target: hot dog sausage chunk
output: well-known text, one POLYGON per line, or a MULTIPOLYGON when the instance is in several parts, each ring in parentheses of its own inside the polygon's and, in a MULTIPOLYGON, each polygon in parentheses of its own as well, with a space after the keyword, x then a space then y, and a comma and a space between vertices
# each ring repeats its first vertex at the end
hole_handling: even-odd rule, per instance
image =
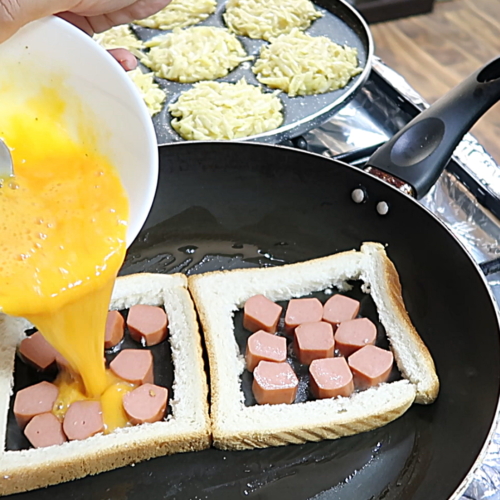
POLYGON ((32 445, 36 448, 46 447, 54 445, 60 445, 67 441, 66 435, 63 433, 62 424, 54 414, 50 413, 42 413, 44 414, 37 415, 28 423, 24 431, 25 435, 32 445))
POLYGON ((387 381, 392 369, 394 360, 392 352, 372 345, 367 345, 353 354, 348 359, 348 363, 354 376, 354 380, 356 387, 363 389, 374 386, 387 381))
POLYGON ((145 384, 126 394, 123 399, 123 407, 132 424, 136 425, 146 423, 151 423, 159 421, 164 418, 166 410, 168 398, 168 389, 152 384, 145 384))
POLYGON ((247 300, 244 307, 244 316, 243 327, 251 332, 255 332, 261 330, 272 334, 276 333, 278 324, 282 311, 282 307, 268 299, 262 295, 256 295, 247 300))
POLYGON ((377 337, 377 327, 367 318, 361 318, 341 323, 338 327, 335 336, 336 347, 344 357, 348 357, 357 350, 367 345, 374 345, 377 337))
POLYGON ((344 357, 337 358, 317 359, 312 362, 310 366, 310 385, 312 392, 316 398, 320 399, 327 398, 332 398, 340 396, 347 397, 351 395, 354 389, 353 375, 344 357))
POLYGON ((162 342, 166 339, 167 335, 168 318, 164 310, 160 307, 145 305, 135 305, 129 309, 129 313, 127 319, 127 324, 131 335, 134 340, 141 342, 148 346, 153 346, 162 342))
POLYGON ((38 331, 33 334, 22 341, 19 348, 19 352, 23 358, 25 360, 33 365, 38 370, 46 370, 54 365, 56 358, 57 352, 45 339, 40 332, 38 331))
POLYGON ((254 371, 253 393, 258 404, 290 404, 294 402, 296 395, 299 381, 294 371, 287 362, 278 363, 261 361, 254 371))
POLYGON ((323 320, 331 324, 335 329, 341 322, 352 320, 358 315, 360 307, 360 302, 340 294, 336 294, 327 301, 324 306, 323 320))
POLYGON ((332 326, 328 323, 324 322, 315 322, 313 323, 303 323, 295 329, 294 350, 301 364, 309 365, 314 359, 329 358, 334 357, 334 350, 335 344, 333 330, 332 326))
POLYGON ((19 391, 16 395, 13 410, 19 427, 23 429, 34 416, 44 413, 51 412, 60 390, 53 384, 44 381, 19 391))
POLYGON ((72 404, 67 411, 63 423, 63 430, 69 440, 84 440, 96 434, 104 431, 104 424, 102 414, 102 410, 100 402, 96 401, 77 401, 72 404))
POLYGON ((110 364, 110 368, 115 375, 125 381, 135 384, 139 384, 154 383, 153 366, 153 356, 151 352, 147 350, 137 349, 127 349, 120 352, 110 364))
POLYGON ((250 336, 247 342, 246 359, 246 363, 247 369, 251 372, 253 372, 256 366, 263 360, 267 361, 280 362, 286 361, 287 355, 287 346, 286 339, 266 332, 262 330, 250 336))
POLYGON ((285 317, 285 331, 290 335, 296 327, 303 323, 320 322, 323 316, 323 306, 319 300, 315 298, 308 298, 304 299, 293 299, 289 301, 285 317))
POLYGON ((123 338, 124 334, 125 321, 122 315, 117 311, 110 311, 107 317, 105 335, 105 349, 109 349, 115 346, 120 343, 123 338))

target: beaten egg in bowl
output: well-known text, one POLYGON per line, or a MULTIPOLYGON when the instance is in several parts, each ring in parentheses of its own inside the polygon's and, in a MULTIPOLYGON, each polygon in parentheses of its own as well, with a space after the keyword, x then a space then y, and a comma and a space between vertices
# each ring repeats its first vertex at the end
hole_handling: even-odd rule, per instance
POLYGON ((129 212, 127 196, 115 167, 92 146, 92 135, 86 136, 86 128, 82 122, 76 138, 72 137, 64 117, 66 106, 64 100, 54 88, 47 87, 23 103, 13 97, 11 105, 4 103, 0 121, 0 136, 12 151, 15 176, 4 180, 0 195, 0 211, 3 221, 0 225, 0 304, 4 313, 29 319, 83 378, 87 392, 93 395, 101 394, 106 386, 103 358, 104 333, 107 310, 115 278, 124 258, 126 247, 125 242, 129 212))
MULTIPOLYGON (((67 362, 67 372, 63 371, 55 382, 60 391, 58 402, 64 401, 66 408, 75 400, 87 399, 100 400, 106 407, 108 431, 126 423, 122 418, 122 395, 130 389, 106 370, 103 348, 107 313, 115 278, 124 260, 127 244, 137 233, 151 205, 157 174, 157 158, 151 137, 152 125, 140 97, 121 89, 114 90, 106 81, 94 87, 92 63, 116 83, 120 81, 118 65, 102 51, 94 60, 81 60, 81 66, 88 71, 74 86, 75 74, 65 69, 59 71, 30 63, 39 59, 35 46, 24 46, 23 35, 30 41, 30 33, 22 30, 17 36, 17 45, 10 41, 0 46, 0 56, 10 42, 13 54, 22 47, 26 51, 18 57, 3 59, 4 69, 0 77, 0 137, 12 151, 15 177, 0 179, 0 311, 9 315, 25 317, 34 325, 67 362), (142 219, 132 217, 134 227, 131 238, 130 211, 138 206, 142 219), (143 199, 133 191, 134 180, 143 199), (108 103, 105 109, 98 105, 108 103)), ((48 30, 40 45, 50 44, 51 25, 63 21, 51 20, 34 24, 33 30, 48 30)))

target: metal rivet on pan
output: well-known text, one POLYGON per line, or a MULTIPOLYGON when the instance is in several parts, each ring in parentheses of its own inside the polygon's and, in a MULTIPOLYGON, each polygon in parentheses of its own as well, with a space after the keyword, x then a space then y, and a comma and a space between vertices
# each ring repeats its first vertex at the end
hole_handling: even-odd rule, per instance
POLYGON ((363 203, 361 202, 365 201, 365 195, 366 197, 364 190, 360 188, 356 188, 358 189, 354 189, 351 194, 352 200, 356 203, 363 203))
POLYGON ((386 215, 389 211, 389 206, 386 202, 382 201, 376 205, 376 209, 379 215, 386 215))

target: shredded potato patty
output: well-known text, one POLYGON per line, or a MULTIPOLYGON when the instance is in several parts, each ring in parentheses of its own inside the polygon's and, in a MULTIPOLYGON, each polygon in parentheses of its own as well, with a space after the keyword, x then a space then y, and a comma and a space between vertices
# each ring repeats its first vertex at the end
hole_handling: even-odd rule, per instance
POLYGON ((173 81, 177 81, 181 83, 192 83, 204 80, 213 80, 225 76, 242 62, 253 59, 248 56, 239 40, 226 29, 202 26, 190 28, 183 30, 176 28, 172 33, 154 38, 145 44, 150 50, 140 61, 153 70, 157 76, 173 81))
POLYGON ((151 116, 153 116, 160 112, 166 99, 166 94, 154 80, 154 74, 151 72, 147 73, 143 73, 139 67, 134 70, 127 73, 137 87, 147 106, 151 116))
POLYGON ((286 92, 290 97, 319 94, 324 93, 345 87, 352 77, 360 73, 363 69, 358 66, 357 49, 338 45, 324 36, 314 37, 306 34, 295 28, 290 34, 280 36, 272 39, 270 44, 262 47, 259 58, 252 69, 260 82, 272 88, 280 89, 286 92))
POLYGON ((282 103, 276 93, 263 93, 261 88, 247 83, 243 78, 238 83, 200 82, 191 89, 181 94, 178 100, 169 106, 169 110, 173 117, 172 124, 173 128, 186 140, 231 140, 255 135, 278 128, 283 122, 282 103))
POLYGON ((108 50, 122 48, 129 50, 134 55, 140 59, 143 55, 142 50, 144 49, 144 45, 142 41, 137 38, 128 25, 122 25, 110 29, 100 34, 94 35, 94 39, 103 47, 108 50))
POLYGON ((268 40, 281 34, 287 34, 294 28, 307 29, 313 21, 321 17, 321 13, 317 11, 310 0, 228 0, 223 18, 230 29, 237 34, 256 39, 268 40))
POLYGON ((137 21, 134 23, 144 27, 165 30, 190 26, 198 23, 208 18, 216 9, 217 4, 216 0, 173 0, 170 4, 159 12, 143 20, 137 21))

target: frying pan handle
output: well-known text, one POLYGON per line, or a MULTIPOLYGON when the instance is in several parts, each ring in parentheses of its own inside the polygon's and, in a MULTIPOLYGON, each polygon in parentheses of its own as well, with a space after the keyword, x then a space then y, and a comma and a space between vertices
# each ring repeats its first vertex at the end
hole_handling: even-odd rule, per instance
POLYGON ((367 166, 389 174, 413 187, 416 198, 421 198, 428 192, 438 179, 460 141, 478 119, 494 104, 500 99, 500 56, 474 73, 417 116, 412 121, 372 155, 368 161, 367 166))

